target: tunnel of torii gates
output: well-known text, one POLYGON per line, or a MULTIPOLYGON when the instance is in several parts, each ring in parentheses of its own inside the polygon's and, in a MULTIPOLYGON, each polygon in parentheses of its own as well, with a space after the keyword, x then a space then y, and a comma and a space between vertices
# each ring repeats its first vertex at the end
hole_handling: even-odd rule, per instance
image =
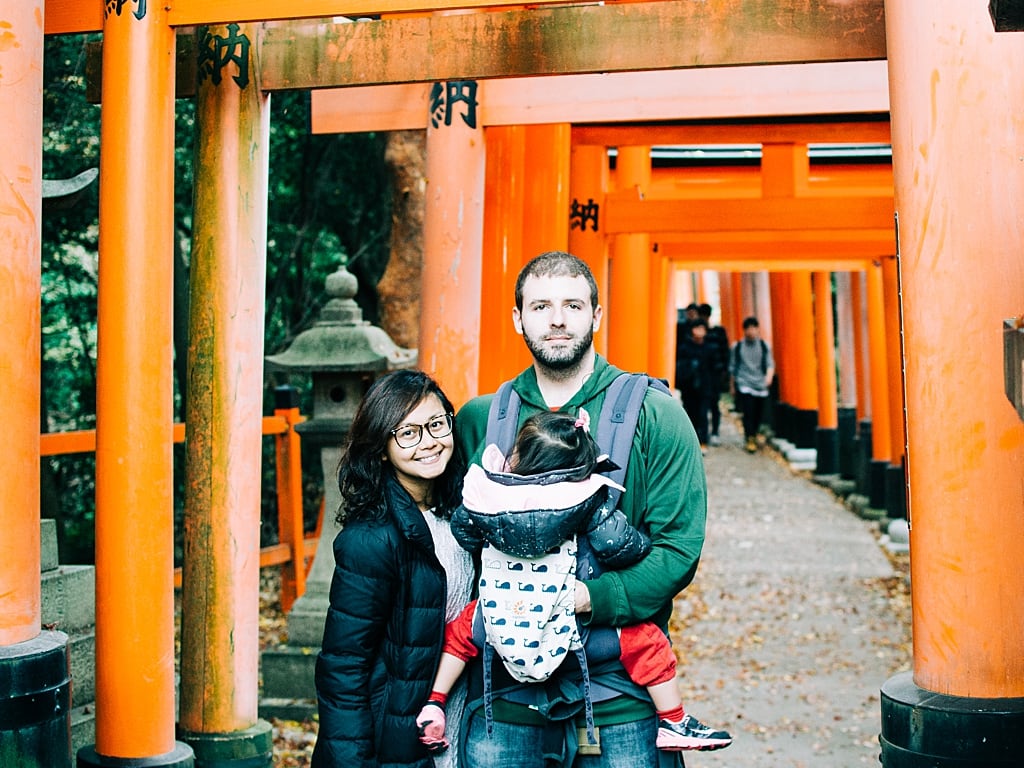
POLYGON ((437 373, 457 403, 518 371, 526 361, 509 323, 511 282, 521 261, 541 250, 566 247, 593 265, 609 317, 599 348, 623 368, 669 373, 673 274, 679 270, 722 272, 721 308, 731 332, 757 296, 770 306, 784 404, 815 413, 819 428, 835 427, 837 379, 852 374, 858 416, 872 419, 873 462, 905 468, 913 599, 913 672, 890 679, 882 690, 882 760, 894 766, 949 757, 959 765, 1011 765, 1019 753, 1024 691, 1024 497, 1024 427, 1003 388, 1003 319, 1024 314, 1021 232, 1024 40, 995 30, 988 7, 960 0, 663 2, 522 8, 474 0, 429 3, 358 0, 279 0, 95 0, 1 0, 0 5, 0 242, 3 246, 0 358, 8 451, 0 475, 0 658, 30 660, 59 633, 39 629, 39 374, 42 48, 44 34, 103 31, 96 466, 96 744, 77 755, 78 765, 202 765, 209 749, 234 741, 237 756, 270 738, 258 714, 258 506, 269 93, 279 89, 334 89, 314 94, 318 131, 426 127, 428 152, 419 364, 437 373), (195 204, 189 368, 187 512, 197 524, 185 534, 180 712, 176 725, 173 636, 171 303, 174 67, 177 31, 200 25, 195 204), (762 144, 760 168, 652 170, 650 146, 731 142, 762 144), (809 142, 891 142, 893 167, 808 166, 809 142), (831 273, 856 332, 835 366, 831 273), (379 15, 358 24, 295 18, 379 15), (618 150, 614 173, 606 165, 609 146, 618 150))

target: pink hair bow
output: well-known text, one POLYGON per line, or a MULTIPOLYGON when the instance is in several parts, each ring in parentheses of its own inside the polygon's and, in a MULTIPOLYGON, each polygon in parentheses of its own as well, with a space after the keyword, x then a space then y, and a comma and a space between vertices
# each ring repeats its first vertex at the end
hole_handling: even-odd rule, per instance
POLYGON ((584 408, 580 408, 575 424, 575 428, 582 428, 588 435, 590 431, 590 417, 588 412, 584 408))

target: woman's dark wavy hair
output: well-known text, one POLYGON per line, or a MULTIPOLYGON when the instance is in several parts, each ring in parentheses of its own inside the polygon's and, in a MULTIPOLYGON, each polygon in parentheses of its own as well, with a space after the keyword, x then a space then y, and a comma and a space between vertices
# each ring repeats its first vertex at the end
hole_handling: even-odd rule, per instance
MULTIPOLYGON (((343 448, 338 470, 338 483, 343 501, 335 517, 339 524, 355 520, 382 520, 386 518, 385 483, 395 473, 391 463, 383 460, 392 437, 391 430, 404 423, 406 416, 430 395, 437 395, 445 412, 453 413, 453 406, 436 381, 423 372, 415 370, 397 370, 378 378, 370 387, 359 404, 343 448)), ((435 481, 430 503, 439 515, 447 518, 461 501, 461 489, 466 466, 459 450, 454 450, 444 473, 435 481)))
POLYGON ((600 451, 598 446, 588 431, 576 425, 576 417, 564 412, 542 411, 529 417, 520 428, 510 463, 510 468, 515 474, 527 476, 540 474, 551 470, 581 468, 566 479, 575 481, 587 479, 594 471, 600 451))

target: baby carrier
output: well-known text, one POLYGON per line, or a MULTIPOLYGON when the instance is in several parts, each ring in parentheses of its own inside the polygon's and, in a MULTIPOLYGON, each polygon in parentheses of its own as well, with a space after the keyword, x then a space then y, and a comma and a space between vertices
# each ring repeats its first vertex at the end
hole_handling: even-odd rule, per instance
MULTIPOLYGON (((588 504, 578 499, 567 508, 551 509, 559 504, 539 501, 542 512, 533 522, 543 520, 548 524, 541 532, 535 551, 516 550, 514 538, 505 531, 492 531, 483 538, 496 545, 483 547, 479 608, 474 626, 474 639, 483 649, 483 706, 489 729, 492 718, 492 658, 497 655, 512 678, 521 683, 546 681, 568 656, 576 656, 582 676, 582 700, 590 739, 593 744, 592 689, 584 643, 590 652, 595 641, 606 646, 605 656, 617 660, 617 639, 612 629, 591 633, 592 641, 581 635, 575 616, 575 582, 577 574, 589 578, 595 575, 595 556, 611 568, 635 562, 649 551, 650 541, 626 523, 617 507, 643 400, 649 386, 668 395, 667 384, 643 374, 623 374, 616 378, 608 388, 598 420, 596 436, 601 448, 610 458, 606 475, 594 475, 605 487, 591 493, 588 504), (629 545, 620 551, 590 552, 606 543, 621 542, 620 533, 639 536, 643 541, 639 554, 629 545), (599 524, 613 527, 615 536, 589 536, 577 540, 572 534, 579 530, 592 530, 599 524), (579 525, 590 516, 587 526, 579 525)), ((509 453, 519 427, 520 398, 508 381, 500 387, 491 404, 486 440, 500 455, 509 453)), ((573 711, 559 712, 564 682, 551 681, 543 695, 552 706, 541 703, 537 709, 551 720, 570 719, 573 711)), ((563 471, 527 479, 536 486, 556 483, 565 478, 563 471)), ((529 686, 507 695, 513 701, 541 694, 537 686, 529 686)), ((602 688, 602 696, 613 696, 623 692, 614 685, 602 688)))

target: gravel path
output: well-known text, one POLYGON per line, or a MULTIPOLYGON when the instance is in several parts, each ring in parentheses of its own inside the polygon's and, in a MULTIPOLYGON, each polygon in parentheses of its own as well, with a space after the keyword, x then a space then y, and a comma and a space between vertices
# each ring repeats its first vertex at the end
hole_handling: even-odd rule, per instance
POLYGON ((833 768, 878 765, 880 718, 879 690, 887 678, 911 665, 909 593, 906 558, 889 556, 876 540, 876 526, 852 514, 830 491, 813 483, 807 473, 794 473, 772 450, 747 455, 734 423, 726 417, 722 426, 722 445, 710 448, 706 460, 709 488, 709 515, 706 547, 695 583, 677 599, 673 637, 681 659, 680 684, 687 709, 707 724, 731 731, 735 743, 723 751, 685 754, 687 768, 833 768))

